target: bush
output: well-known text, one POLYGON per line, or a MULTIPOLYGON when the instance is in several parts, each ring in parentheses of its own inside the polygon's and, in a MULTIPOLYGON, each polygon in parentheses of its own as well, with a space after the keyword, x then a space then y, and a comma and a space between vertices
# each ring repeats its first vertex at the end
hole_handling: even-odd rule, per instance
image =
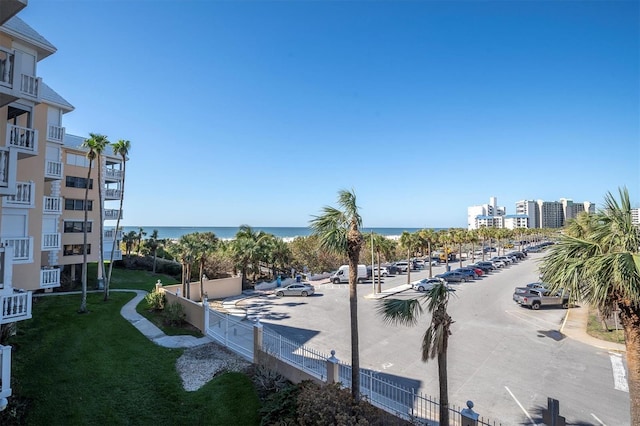
POLYGON ((186 320, 186 314, 183 306, 177 302, 173 302, 165 307, 163 314, 164 324, 168 326, 180 326, 184 324, 186 320))
POLYGON ((149 309, 156 311, 162 310, 165 308, 166 298, 164 292, 160 291, 153 291, 145 296, 145 300, 149 309))

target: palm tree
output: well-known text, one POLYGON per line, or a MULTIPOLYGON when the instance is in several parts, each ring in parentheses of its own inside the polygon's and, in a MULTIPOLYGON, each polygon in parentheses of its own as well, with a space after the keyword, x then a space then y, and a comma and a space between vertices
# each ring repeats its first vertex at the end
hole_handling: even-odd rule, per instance
POLYGON ((450 329, 453 322, 447 311, 450 292, 445 283, 438 283, 430 290, 417 298, 405 299, 383 299, 378 309, 378 313, 382 315, 385 321, 389 323, 413 326, 417 324, 418 318, 423 312, 422 304, 426 302, 427 311, 432 314, 431 322, 424 335, 422 342, 422 361, 427 362, 437 356, 439 383, 439 425, 449 425, 448 385, 447 372, 447 358, 448 340, 451 333, 450 329))
MULTIPOLYGON (((91 179, 91 172, 93 167, 93 163, 102 151, 108 142, 106 136, 90 133, 90 138, 85 140, 81 146, 87 150, 87 157, 89 161, 87 176, 85 184, 85 192, 83 208, 84 208, 83 251, 82 280, 82 289, 81 304, 79 313, 87 313, 86 301, 87 297, 87 265, 88 211, 88 196, 91 179)), ((100 224, 99 228, 100 232, 100 245, 102 245, 102 204, 100 207, 100 224)), ((101 203, 101 183, 99 183, 99 202, 101 203)), ((100 247, 100 262, 104 268, 102 260, 102 247, 100 247)), ((100 167, 97 168, 100 172, 100 167)))
POLYGON ((141 250, 143 237, 147 235, 147 234, 142 227, 140 227, 136 237, 137 243, 137 255, 139 255, 141 250))
POLYGON ((389 257, 394 247, 392 240, 380 234, 374 233, 372 236, 372 240, 373 248, 376 254, 378 270, 377 275, 377 292, 380 293, 381 291, 381 282, 382 278, 380 274, 381 254, 385 255, 385 258, 389 257))
POLYGON ((446 271, 449 271, 449 255, 451 251, 450 246, 453 241, 453 234, 450 229, 446 230, 443 230, 438 233, 438 242, 442 245, 444 254, 446 267, 446 271))
POLYGON ((360 229, 362 225, 362 219, 358 211, 355 193, 351 191, 341 190, 338 194, 338 204, 340 209, 329 206, 323 207, 323 214, 314 218, 310 222, 313 233, 319 237, 321 248, 342 255, 346 255, 349 260, 349 288, 351 339, 351 361, 352 371, 351 382, 352 396, 356 401, 360 401, 359 339, 357 309, 357 276, 360 250, 363 243, 363 239, 360 229))
POLYGON ((242 276, 242 287, 247 289, 247 274, 249 270, 253 272, 254 280, 259 268, 259 263, 262 258, 263 239, 267 238, 263 231, 255 232, 251 226, 247 225, 241 225, 232 243, 232 257, 237 268, 240 269, 242 276))
POLYGON ((463 266, 462 255, 462 244, 466 242, 466 230, 461 228, 452 228, 451 231, 451 242, 454 244, 458 244, 459 262, 459 266, 461 267, 463 266))
POLYGON ((436 232, 432 229, 423 229, 419 231, 420 239, 427 243, 427 247, 429 262, 429 278, 433 278, 432 269, 432 263, 431 265, 432 257, 432 244, 437 243, 437 236, 436 232))
POLYGON ((417 233, 410 233, 405 231, 400 235, 399 243, 407 252, 408 259, 407 260, 408 264, 407 271, 407 284, 410 284, 411 280, 410 275, 411 274, 412 258, 415 253, 416 248, 419 246, 419 241, 417 237, 417 233))
POLYGON ((475 263, 475 245, 479 242, 477 230, 475 228, 474 230, 470 230, 466 232, 466 238, 467 242, 471 243, 472 249, 471 248, 472 258, 472 262, 475 263))
POLYGON ((550 247, 542 262, 542 279, 551 284, 551 291, 562 289, 568 290, 571 295, 597 308, 605 315, 610 315, 613 309, 617 308, 624 331, 629 379, 629 388, 631 412, 631 424, 640 425, 640 230, 632 224, 631 204, 627 188, 619 188, 620 202, 609 192, 605 197, 604 209, 594 214, 585 214, 577 220, 573 220, 567 227, 564 234, 560 236, 558 242, 550 247))
POLYGON ((200 233, 196 232, 194 235, 195 243, 195 252, 194 254, 199 263, 199 270, 200 290, 201 300, 204 301, 204 268, 207 257, 214 251, 218 243, 218 239, 213 232, 208 232, 200 233))
POLYGON ((127 258, 129 258, 134 244, 137 239, 137 235, 135 231, 129 231, 128 233, 123 235, 122 241, 124 244, 127 258))
MULTIPOLYGON (((120 188, 120 204, 118 212, 115 230, 116 234, 113 241, 107 278, 105 288, 104 300, 106 301, 108 297, 108 293, 110 286, 110 282, 112 273, 114 258, 114 253, 116 249, 117 240, 116 236, 119 229, 123 206, 124 194, 124 187, 126 175, 126 163, 130 146, 130 142, 127 140, 120 140, 112 145, 113 154, 122 156, 122 182, 120 188)), ((155 272, 155 262, 154 264, 154 274, 155 272)))
POLYGON ((146 245, 153 254, 153 260, 152 273, 155 274, 156 272, 157 254, 157 250, 160 245, 159 234, 158 230, 154 229, 150 237, 146 241, 146 245))

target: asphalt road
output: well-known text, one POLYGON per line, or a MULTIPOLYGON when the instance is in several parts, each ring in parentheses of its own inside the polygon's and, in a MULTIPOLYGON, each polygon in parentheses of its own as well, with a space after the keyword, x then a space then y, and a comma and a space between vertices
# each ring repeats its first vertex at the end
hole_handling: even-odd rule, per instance
MULTIPOLYGON (((542 424, 542 409, 546 408, 548 396, 560 400, 560 414, 566 417, 568 424, 623 426, 629 424, 629 393, 614 388, 613 354, 564 337, 559 331, 566 311, 558 308, 545 308, 535 311, 517 306, 512 300, 513 287, 536 281, 538 254, 530 254, 526 260, 472 282, 455 284, 456 291, 450 301, 449 312, 454 321, 448 354, 448 379, 450 404, 463 405, 468 400, 473 400, 476 411, 486 418, 500 422, 504 425, 529 424, 542 424)), ((297 297, 277 298, 272 296, 249 299, 245 302, 251 316, 260 315, 261 321, 285 336, 328 354, 333 349, 339 359, 350 362, 350 347, 348 285, 316 285, 317 294, 308 298, 297 297)), ((415 327, 387 325, 376 311, 381 302, 364 297, 372 293, 372 283, 358 285, 358 308, 361 368, 371 369, 393 381, 415 388, 428 395, 438 396, 437 360, 422 363, 420 346, 424 332, 429 325, 430 315, 426 312, 415 327)), ((407 275, 386 278, 382 288, 390 288, 407 283, 407 275)), ((421 293, 410 289, 391 297, 401 298, 420 297, 421 293)), ((427 277, 429 271, 411 272, 411 280, 427 277)), ((444 272, 444 266, 434 267, 434 274, 444 272)))

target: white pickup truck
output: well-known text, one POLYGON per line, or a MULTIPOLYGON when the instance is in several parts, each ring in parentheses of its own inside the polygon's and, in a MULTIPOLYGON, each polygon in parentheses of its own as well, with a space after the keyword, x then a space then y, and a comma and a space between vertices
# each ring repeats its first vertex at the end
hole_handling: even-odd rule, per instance
POLYGON ((533 288, 519 287, 514 290, 513 301, 522 306, 528 307, 537 311, 542 306, 562 306, 562 308, 569 308, 569 295, 561 290, 555 293, 551 293, 548 289, 542 288, 533 288))

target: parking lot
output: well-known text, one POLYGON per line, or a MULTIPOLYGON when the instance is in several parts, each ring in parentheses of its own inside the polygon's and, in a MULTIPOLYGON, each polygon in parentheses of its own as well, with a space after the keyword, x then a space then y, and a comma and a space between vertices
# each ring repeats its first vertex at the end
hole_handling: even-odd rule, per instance
MULTIPOLYGON (((586 424, 608 424, 629 425, 629 394, 613 388, 610 353, 566 338, 559 332, 566 310, 551 308, 534 311, 517 305, 511 300, 514 287, 538 280, 537 260, 543 255, 533 253, 525 260, 472 282, 452 284, 456 290, 450 302, 449 312, 454 321, 448 354, 449 398, 451 403, 460 404, 473 399, 477 413, 506 424, 532 424, 546 405, 548 396, 560 400, 561 413, 568 421, 586 424)), ((314 296, 278 298, 271 295, 244 301, 250 317, 259 316, 264 323, 285 336, 328 354, 333 349, 339 359, 350 362, 348 284, 317 284, 314 296)), ((361 367, 372 370, 392 380, 434 396, 438 394, 437 364, 435 360, 425 364, 420 359, 422 338, 431 318, 426 313, 415 328, 387 325, 375 311, 380 302, 367 297, 373 293, 373 283, 358 284, 358 307, 361 367)), ((407 284, 406 274, 384 279, 383 290, 407 284)), ((403 298, 423 295, 414 290, 405 290, 391 297, 403 298)), ((428 276, 428 271, 411 272, 411 281, 428 276)), ((433 269, 434 275, 445 270, 444 265, 433 269)))

